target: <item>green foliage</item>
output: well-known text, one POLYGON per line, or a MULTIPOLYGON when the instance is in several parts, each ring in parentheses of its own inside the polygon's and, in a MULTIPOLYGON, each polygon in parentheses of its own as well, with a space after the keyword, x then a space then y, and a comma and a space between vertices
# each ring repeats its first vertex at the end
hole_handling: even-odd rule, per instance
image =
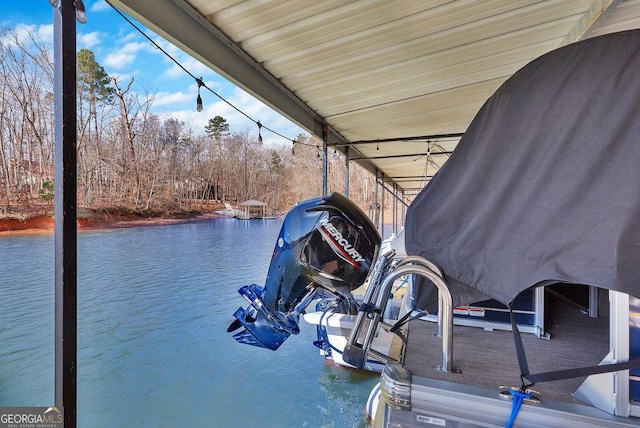
POLYGON ((110 103, 113 101, 114 89, 110 84, 110 78, 103 68, 96 60, 93 51, 86 49, 81 49, 77 55, 77 80, 79 92, 86 93, 90 100, 110 103))
POLYGON ((44 180, 42 183, 41 187, 38 192, 39 196, 42 200, 46 202, 50 202, 54 197, 54 182, 51 180, 44 180))
POLYGON ((208 123, 205 127, 205 131, 208 136, 217 139, 228 136, 229 130, 229 125, 224 117, 218 116, 213 117, 215 118, 209 119, 208 123))
POLYGON ((276 151, 272 149, 271 151, 270 149, 271 155, 271 170, 277 173, 281 173, 284 169, 284 165, 281 157, 279 153, 276 151))

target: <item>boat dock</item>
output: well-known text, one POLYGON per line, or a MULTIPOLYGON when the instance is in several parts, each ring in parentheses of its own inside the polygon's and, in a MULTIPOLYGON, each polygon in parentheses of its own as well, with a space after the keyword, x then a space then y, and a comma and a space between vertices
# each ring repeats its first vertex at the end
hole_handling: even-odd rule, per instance
MULTIPOLYGON (((502 385, 520 387, 520 373, 512 331, 504 330, 486 330, 480 327, 454 325, 453 369, 461 371, 448 373, 434 368, 441 360, 440 339, 437 335, 437 323, 415 319, 409 323, 404 365, 414 376, 465 384, 498 391, 502 385)), ((605 314, 593 319, 583 314, 577 306, 561 305, 557 298, 547 293, 547 326, 550 339, 539 338, 534 334, 521 334, 531 372, 536 373, 598 365, 609 351, 609 317, 605 314)), ((571 395, 583 383, 584 377, 534 385, 534 389, 547 399, 578 403, 571 395)))
MULTIPOLYGON (((390 219, 395 234, 409 223, 408 212, 428 183, 441 182, 442 197, 419 217, 423 231, 442 231, 443 237, 417 238, 413 241, 437 245, 456 255, 462 274, 452 273, 451 266, 442 266, 448 277, 476 279, 497 268, 486 264, 473 273, 469 257, 499 254, 505 262, 521 249, 498 246, 480 251, 468 242, 488 230, 493 236, 477 240, 486 244, 501 236, 526 249, 540 249, 524 261, 512 260, 518 270, 526 264, 540 265, 542 253, 556 255, 569 248, 595 250, 586 257, 576 257, 565 264, 552 260, 540 281, 556 280, 611 289, 610 317, 589 318, 566 307, 554 314, 552 300, 547 294, 544 327, 552 336, 548 342, 532 334, 522 335, 533 372, 595 364, 611 349, 617 363, 629 357, 629 301, 619 296, 625 293, 638 296, 638 198, 637 149, 638 114, 638 40, 622 45, 623 39, 640 38, 640 0, 607 0, 551 2, 389 2, 379 1, 325 2, 170 0, 113 0, 108 3, 200 61, 315 137, 322 178, 321 195, 328 195, 329 153, 344 156, 344 196, 349 196, 351 164, 375 175, 375 189, 355 189, 371 195, 372 209, 383 238, 390 219), (467 251, 461 252, 444 242, 462 228, 451 225, 452 212, 459 214, 460 224, 479 226, 453 239, 467 251), (575 236, 553 247, 540 238, 556 237, 575 230, 575 236), (551 159, 578 159, 576 169, 545 163, 551 159), (608 209, 584 223, 575 219, 602 206, 608 209), (526 230, 533 244, 514 238, 513 230, 526 230), (505 190, 502 194, 483 198, 479 192, 489 188, 505 190), (513 147, 514 161, 495 162, 513 147), (586 237, 611 237, 609 242, 579 241, 586 237), (555 65, 556 69, 537 75, 540 64, 555 65), (513 198, 512 212, 504 210, 505 194, 513 198), (523 86, 501 86, 519 75, 523 86), (475 121, 477 112, 496 112, 494 116, 475 121), (604 190, 598 198, 582 192, 592 188, 604 190), (601 159, 618 159, 621 165, 602 165, 601 159), (540 229, 528 227, 523 220, 535 218, 540 229), (458 164, 443 174, 441 168, 458 159, 458 164), (539 183, 558 183, 541 193, 539 183), (579 46, 595 39, 589 53, 579 46), (450 191, 443 177, 450 177, 456 191, 450 191), (461 153, 460 140, 473 141, 461 153), (523 173, 545 172, 539 179, 523 173), (561 51, 551 60, 539 57, 561 51), (565 198, 559 191, 576 191, 565 198), (499 223, 497 213, 508 213, 499 223), (629 216, 614 221, 620 212, 629 216), (525 64, 535 64, 523 74, 525 64), (586 265, 578 270, 576 260, 586 265), (532 210, 532 199, 540 203, 532 210)), ((64 408, 65 427, 77 426, 77 196, 76 13, 86 19, 83 2, 54 1, 55 79, 55 269, 56 312, 55 323, 55 404, 64 408)), ((455 325, 452 364, 463 373, 435 372, 441 346, 433 335, 434 323, 411 321, 404 365, 417 380, 410 388, 436 382, 494 391, 503 384, 519 386, 520 373, 510 332, 455 325)), ((523 406, 516 426, 640 426, 640 385, 629 385, 629 370, 619 370, 608 374, 601 413, 615 414, 618 419, 580 419, 583 413, 565 411, 562 424, 545 423, 560 414, 544 406, 523 406)), ((435 410, 419 415, 417 426, 504 426, 511 406, 496 406, 472 401, 482 394, 461 393, 435 410), (442 419, 436 412, 460 407, 460 412, 477 412, 464 422, 442 419)), ((540 385, 541 393, 573 407, 570 380, 540 385)), ((486 278, 486 285, 513 286, 513 293, 495 290, 503 302, 511 302, 517 290, 539 284, 519 282, 517 278, 501 281, 486 278)), ((244 218, 271 218, 264 203, 253 200, 242 203, 244 218)), ((260 139, 267 129, 295 147, 297 138, 277 132, 248 115, 260 139)), ((433 402, 444 399, 448 386, 439 385, 430 396, 433 402)), ((408 253, 432 259, 431 255, 408 249, 408 253)), ((201 77, 195 79, 200 100, 201 77)))
MULTIPOLYGON (((379 405, 374 426, 416 427, 427 422, 437 426, 503 426, 512 410, 509 388, 520 388, 520 370, 512 332, 505 330, 486 330, 480 327, 454 325, 453 372, 444 372, 437 367, 441 361, 441 340, 437 335, 437 323, 418 319, 410 322, 402 367, 410 372, 411 410, 379 405)), ((587 312, 552 293, 546 293, 546 325, 550 340, 531 334, 521 334, 530 373, 542 373, 600 365, 608 357, 610 322, 606 293, 601 291, 601 313, 596 317, 590 317, 587 312)), ((575 397, 606 401, 617 394, 606 386, 615 384, 615 378, 608 375, 596 381, 583 377, 539 383, 531 387, 532 400, 521 407, 516 426, 563 426, 624 427, 639 426, 638 418, 622 418, 607 414, 575 397)))
POLYGON ((236 218, 244 220, 255 219, 273 219, 275 218, 268 209, 267 203, 260 201, 251 199, 253 200, 248 200, 239 204, 241 211, 236 217, 236 218))

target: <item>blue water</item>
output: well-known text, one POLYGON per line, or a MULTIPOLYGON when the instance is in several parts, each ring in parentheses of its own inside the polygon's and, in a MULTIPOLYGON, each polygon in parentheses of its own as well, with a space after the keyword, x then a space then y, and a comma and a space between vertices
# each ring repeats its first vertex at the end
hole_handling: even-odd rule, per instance
MULTIPOLYGON (((236 307, 247 305, 236 290, 245 283, 263 283, 281 221, 218 219, 175 225, 133 228, 79 233, 78 240, 78 423, 79 427, 364 427, 364 403, 379 377, 369 373, 326 365, 312 344, 316 331, 303 323, 301 335, 291 337, 276 352, 236 343, 226 331, 236 307)), ((54 292, 53 235, 0 237, 0 406, 48 406, 54 404, 54 292)))

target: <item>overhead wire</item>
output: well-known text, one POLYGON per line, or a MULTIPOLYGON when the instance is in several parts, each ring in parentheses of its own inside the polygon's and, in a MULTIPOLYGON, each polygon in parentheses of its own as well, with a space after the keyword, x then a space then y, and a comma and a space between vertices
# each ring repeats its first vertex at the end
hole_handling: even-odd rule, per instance
POLYGON ((198 86, 198 98, 197 103, 198 111, 201 111, 202 107, 202 102, 200 98, 200 88, 204 88, 249 120, 253 122, 258 128, 258 133, 259 141, 262 141, 261 129, 264 129, 280 137, 289 141, 293 144, 298 144, 318 147, 317 145, 304 143, 288 137, 273 129, 266 126, 259 121, 253 118, 230 102, 212 89, 207 86, 202 79, 197 77, 157 43, 122 12, 110 3, 109 0, 105 0, 124 20, 136 30, 168 58, 192 78, 193 78, 198 86))

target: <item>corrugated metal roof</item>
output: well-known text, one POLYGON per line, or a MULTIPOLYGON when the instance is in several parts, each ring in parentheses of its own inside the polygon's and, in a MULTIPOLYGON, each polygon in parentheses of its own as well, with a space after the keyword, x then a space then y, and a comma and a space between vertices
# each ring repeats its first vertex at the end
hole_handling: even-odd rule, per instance
POLYGON ((501 83, 525 64, 548 51, 582 38, 606 32, 640 27, 640 1, 584 0, 543 1, 523 0, 418 1, 414 0, 366 0, 348 1, 326 0, 180 0, 112 0, 113 4, 173 42, 316 135, 321 135, 323 122, 330 127, 329 143, 372 170, 379 170, 381 176, 407 191, 418 189, 446 158, 458 139, 441 136, 463 133, 479 108, 501 83))

